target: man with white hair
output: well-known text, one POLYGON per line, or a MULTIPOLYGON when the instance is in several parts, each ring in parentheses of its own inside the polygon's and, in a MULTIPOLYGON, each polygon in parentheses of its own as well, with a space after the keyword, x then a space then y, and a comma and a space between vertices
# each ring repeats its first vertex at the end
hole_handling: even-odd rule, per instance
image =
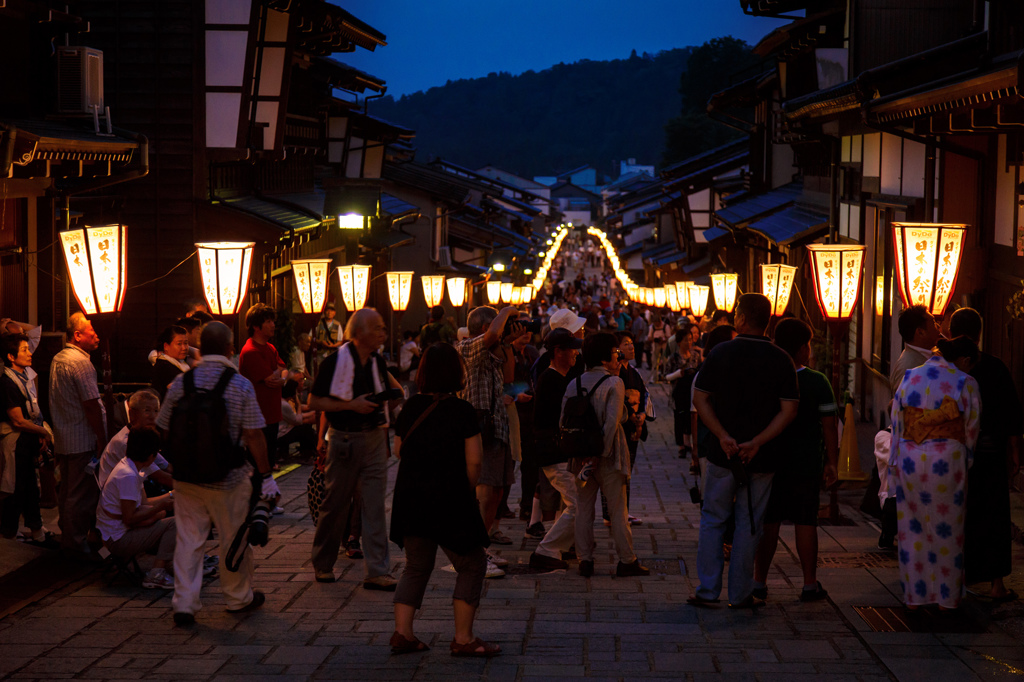
MULTIPOLYGON (((584 336, 584 327, 586 319, 578 316, 572 310, 562 309, 551 315, 549 322, 550 330, 565 329, 575 338, 582 340, 584 336)), ((544 353, 538 358, 531 369, 535 385, 539 379, 540 375, 551 365, 552 355, 546 348, 544 353)), ((567 376, 570 381, 583 374, 586 369, 581 355, 577 355, 575 363, 570 369, 567 376)))
MULTIPOLYGON (((96 478, 98 486, 102 489, 111 472, 126 455, 128 436, 131 430, 155 425, 160 409, 160 399, 155 390, 147 388, 134 392, 128 400, 128 424, 112 437, 103 452, 97 469, 96 478)), ((169 465, 166 459, 158 453, 153 464, 139 472, 147 479, 152 479, 167 488, 173 487, 173 479, 170 473, 166 471, 169 465)))

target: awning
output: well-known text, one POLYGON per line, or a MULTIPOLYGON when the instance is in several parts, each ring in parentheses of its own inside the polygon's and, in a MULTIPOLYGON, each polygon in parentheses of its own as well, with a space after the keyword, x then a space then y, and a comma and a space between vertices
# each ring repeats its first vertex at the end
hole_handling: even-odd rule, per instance
POLYGON ((248 196, 239 198, 225 200, 220 202, 229 208, 254 215, 280 227, 282 231, 299 232, 314 229, 320 225, 322 221, 279 202, 271 200, 248 196))
POLYGON ((644 247, 643 241, 639 241, 635 243, 618 250, 618 254, 620 257, 630 255, 634 253, 639 253, 644 247))
POLYGON ((386 81, 329 57, 315 57, 312 61, 312 69, 315 75, 332 87, 361 93, 368 89, 381 93, 385 92, 387 88, 386 81))
POLYGON ((372 230, 368 233, 363 235, 359 238, 359 244, 372 250, 384 250, 412 244, 415 241, 413 236, 399 230, 383 229, 378 230, 372 230))
POLYGON ((681 261, 685 259, 688 253, 674 249, 651 260, 652 264, 658 266, 662 266, 681 261))
POLYGON ((719 210, 714 213, 716 219, 732 227, 737 227, 779 210, 796 201, 802 194, 802 183, 791 183, 771 191, 755 195, 733 205, 719 210))
POLYGON ((268 195, 264 197, 267 201, 278 203, 287 208, 294 209, 311 217, 323 220, 325 216, 325 206, 326 192, 314 190, 310 192, 268 195))
POLYGON ((702 240, 707 243, 711 244, 730 235, 731 231, 719 226, 715 226, 701 231, 696 231, 697 241, 699 244, 702 240))
POLYGON ((760 235, 772 242, 785 246, 802 239, 813 238, 828 229, 828 216, 800 206, 791 206, 747 225, 747 229, 760 235))
POLYGON ((268 199, 249 196, 199 204, 198 214, 204 239, 236 239, 268 242, 291 238, 296 234, 317 228, 322 221, 282 203, 268 199))
POLYGON ((692 263, 682 267, 683 272, 689 275, 693 275, 697 273, 707 274, 704 272, 710 268, 711 264, 711 257, 709 255, 703 257, 692 263))
POLYGON ((864 92, 859 78, 855 78, 826 89, 816 91, 806 95, 788 100, 782 106, 785 117, 790 120, 795 120, 803 118, 819 118, 835 116, 860 107, 862 101, 868 99, 864 92))
POLYGON ((380 206, 381 213, 388 216, 393 222, 409 216, 420 213, 420 207, 407 202, 387 193, 381 193, 380 206))
POLYGON ((660 244, 653 247, 642 252, 642 258, 646 260, 653 260, 658 257, 665 255, 670 251, 676 248, 675 243, 667 243, 663 244, 660 244))

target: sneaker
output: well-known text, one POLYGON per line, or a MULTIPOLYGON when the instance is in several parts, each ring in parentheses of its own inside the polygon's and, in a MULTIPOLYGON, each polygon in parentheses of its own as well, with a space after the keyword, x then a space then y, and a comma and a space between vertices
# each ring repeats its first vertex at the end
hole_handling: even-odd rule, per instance
POLYGON ((530 557, 529 564, 531 569, 545 572, 557 570, 566 570, 568 567, 568 563, 562 560, 533 552, 530 557))
POLYGON ((285 509, 279 506, 275 506, 272 510, 272 514, 275 515, 281 515, 285 513, 285 509))
POLYGON ((580 576, 588 578, 593 576, 595 568, 593 560, 580 560, 578 570, 580 576))
POLYGON ((363 588, 369 590, 392 592, 396 590, 398 580, 392 576, 387 574, 365 579, 363 583, 363 588))
POLYGON ((617 566, 616 573, 616 577, 642 577, 650 575, 650 569, 641 565, 638 558, 634 562, 626 564, 626 563, 619 562, 617 566))
POLYGON ((820 582, 817 582, 815 588, 810 590, 806 589, 801 590, 800 596, 799 598, 801 602, 811 602, 821 600, 828 597, 828 593, 822 586, 820 582))
POLYGON ((315 578, 316 582, 325 583, 332 583, 336 582, 336 578, 333 571, 315 571, 315 578))
POLYGON ((252 590, 253 597, 250 603, 237 609, 227 609, 227 613, 238 614, 245 613, 259 609, 266 602, 266 596, 261 590, 252 590))
POLYGON ((505 576, 505 571, 501 568, 496 565, 489 560, 488 560, 486 569, 485 578, 490 579, 496 579, 501 578, 505 576))
POLYGON ((504 545, 509 545, 513 544, 512 540, 507 536, 500 531, 501 530, 497 530, 490 534, 490 539, 493 544, 504 545))
POLYGON ((363 559, 364 555, 361 549, 359 541, 351 541, 345 545, 345 556, 350 559, 355 560, 363 559))
POLYGON ((174 589, 174 579, 164 568, 152 568, 146 575, 142 583, 142 588, 153 589, 174 589))
POLYGON ((542 522, 538 522, 527 527, 524 533, 524 537, 528 538, 541 539, 545 536, 546 530, 542 522))
POLYGON ((487 552, 487 558, 489 562, 500 568, 504 568, 509 565, 509 561, 506 559, 498 555, 496 555, 490 552, 487 552))
POLYGON ((638 525, 643 525, 643 520, 639 518, 632 516, 628 516, 628 522, 630 526, 638 525))

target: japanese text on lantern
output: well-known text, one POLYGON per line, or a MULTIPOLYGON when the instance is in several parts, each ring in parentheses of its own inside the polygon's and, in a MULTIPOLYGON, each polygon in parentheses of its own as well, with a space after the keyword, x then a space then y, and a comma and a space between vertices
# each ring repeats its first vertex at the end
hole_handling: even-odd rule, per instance
POLYGON ((96 312, 96 303, 92 293, 92 285, 88 265, 83 259, 86 250, 84 233, 79 229, 60 233, 64 249, 67 256, 69 274, 74 288, 84 312, 91 314, 96 312))
POLYGON ((938 228, 916 228, 909 230, 908 239, 909 245, 912 250, 912 258, 907 259, 908 279, 911 285, 908 287, 912 305, 922 304, 929 307, 932 298, 933 274, 935 272, 936 244, 939 232, 938 228))

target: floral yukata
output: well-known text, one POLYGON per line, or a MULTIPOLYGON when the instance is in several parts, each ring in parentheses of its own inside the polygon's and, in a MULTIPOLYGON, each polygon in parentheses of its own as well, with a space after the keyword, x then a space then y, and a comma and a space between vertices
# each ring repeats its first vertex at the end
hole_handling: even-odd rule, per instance
POLYGON ((964 593, 964 502, 967 477, 979 431, 981 404, 976 380, 937 355, 919 367, 907 371, 894 397, 891 417, 893 426, 890 450, 890 476, 895 485, 898 527, 899 566, 905 604, 914 606, 934 603, 946 608, 957 608, 964 593))

